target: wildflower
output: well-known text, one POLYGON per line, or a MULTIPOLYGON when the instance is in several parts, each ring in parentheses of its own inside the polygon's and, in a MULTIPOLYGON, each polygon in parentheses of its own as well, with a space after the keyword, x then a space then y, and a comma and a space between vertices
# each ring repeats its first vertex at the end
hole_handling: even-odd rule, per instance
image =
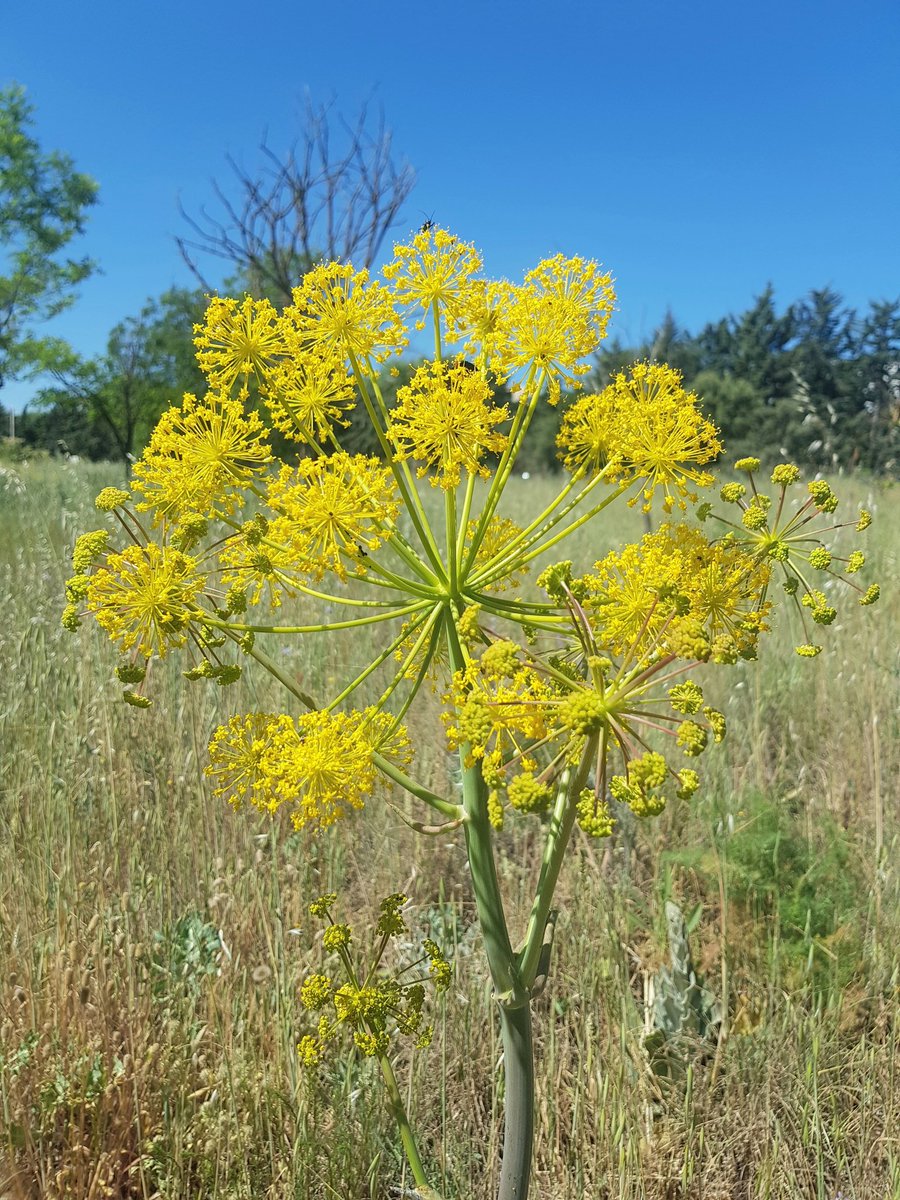
POLYGON ((397 404, 391 415, 387 433, 397 448, 396 458, 401 461, 411 456, 422 463, 418 473, 422 477, 431 466, 440 472, 432 478, 432 483, 450 491, 459 484, 462 470, 487 477, 491 472, 483 460, 485 453, 500 453, 507 444, 508 438, 494 429, 508 418, 508 409, 490 404, 492 390, 480 373, 468 370, 465 366, 434 362, 417 369, 408 386, 398 389, 397 404))
POLYGON ((670 512, 676 503, 684 510, 687 500, 696 501, 697 497, 691 487, 708 487, 713 481, 712 474, 695 468, 714 459, 722 450, 715 428, 701 413, 696 395, 683 389, 681 373, 664 364, 635 363, 627 375, 622 371, 600 395, 581 398, 565 414, 557 441, 566 467, 572 472, 605 470, 607 480, 642 481, 645 508, 649 508, 657 488, 664 490, 664 510, 670 512))
POLYGON ((813 480, 808 485, 808 490, 817 508, 822 512, 829 514, 834 513, 839 500, 826 480, 813 480))
POLYGON ((686 800, 693 796, 699 788, 700 782, 700 778, 697 772, 689 768, 684 768, 678 772, 680 786, 676 793, 679 799, 686 800))
POLYGON ((248 804, 261 811, 275 812, 283 802, 282 788, 282 757, 295 738, 294 724, 290 716, 261 713, 252 713, 245 716, 235 716, 217 729, 209 745, 209 763, 204 772, 215 781, 213 795, 226 797, 236 809, 248 804))
POLYGON ((527 771, 515 776, 508 784, 507 793, 511 807, 522 813, 542 812, 546 810, 552 797, 552 790, 548 784, 540 782, 535 776, 533 772, 527 771))
POLYGON ((65 606, 61 615, 61 624, 68 632, 75 632, 81 627, 81 623, 77 604, 70 603, 65 606))
POLYGON ((322 458, 301 460, 295 468, 285 466, 267 485, 267 501, 272 511, 287 519, 278 528, 289 539, 290 553, 297 567, 318 579, 331 570, 341 578, 347 577, 347 564, 357 562, 365 551, 374 551, 392 534, 391 524, 399 510, 394 482, 389 469, 381 466, 378 460, 361 455, 353 456, 341 452, 322 458))
POLYGON ((296 594, 292 587, 300 573, 297 555, 292 547, 293 526, 287 517, 277 517, 267 522, 264 534, 257 520, 245 523, 238 532, 224 542, 218 552, 222 583, 228 588, 224 607, 232 614, 246 609, 247 603, 258 605, 265 593, 272 608, 280 607, 284 596, 296 594))
POLYGON ((230 298, 211 297, 203 322, 194 326, 194 343, 197 348, 197 360, 213 388, 227 391, 238 377, 254 374, 264 382, 279 357, 285 353, 276 311, 268 300, 256 300, 247 295, 242 302, 230 298))
POLYGON ((408 902, 409 898, 406 894, 400 892, 389 895, 380 902, 380 915, 376 927, 376 932, 383 937, 396 937, 407 931, 407 927, 400 914, 402 909, 408 902))
MULTIPOLYGON (((227 797, 236 807, 245 801, 262 810, 273 813, 286 803, 291 807, 291 820, 297 829, 311 823, 324 828, 352 810, 363 808, 363 797, 374 788, 375 776, 373 754, 386 733, 396 724, 388 714, 369 709, 359 712, 346 713, 310 712, 293 721, 289 717, 254 714, 235 718, 217 730, 209 747, 210 763, 205 772, 218 781, 213 794, 227 797)), ((396 756, 404 754, 405 736, 394 731, 396 756)))
POLYGON ((682 747, 685 754, 692 757, 699 756, 707 746, 708 740, 708 732, 694 720, 686 720, 679 725, 677 731, 677 744, 682 747))
POLYGON ((591 837, 601 838, 610 837, 615 827, 615 822, 605 800, 597 797, 592 789, 586 788, 581 791, 577 803, 577 822, 581 829, 591 837))
POLYGON ((330 979, 322 974, 313 974, 304 981, 300 989, 300 999, 304 1007, 310 1010, 318 1010, 322 1008, 331 1000, 332 992, 332 985, 330 979))
POLYGON ((323 945, 326 951, 335 952, 349 946, 352 937, 349 925, 342 923, 335 923, 326 928, 323 935, 323 945))
MULTIPOLYGON (((833 578, 844 578, 844 582, 862 593, 863 589, 848 578, 860 570, 866 559, 856 550, 845 560, 836 556, 834 550, 822 542, 825 537, 852 523, 848 522, 832 524, 822 522, 838 508, 838 497, 826 480, 813 480, 807 485, 808 498, 791 504, 787 500, 787 488, 798 479, 799 471, 793 464, 782 464, 772 472, 772 480, 782 489, 776 505, 771 497, 754 491, 748 503, 738 496, 736 501, 742 510, 741 529, 728 522, 735 531, 730 535, 761 562, 764 558, 781 569, 783 591, 793 598, 808 638, 796 651, 804 657, 811 657, 821 649, 809 640, 805 617, 807 613, 818 625, 831 625, 837 617, 837 610, 821 590, 809 588, 806 579, 807 568, 827 573, 833 578), (837 564, 846 561, 846 576, 841 576, 837 564)), ((758 469, 758 459, 747 459, 736 465, 752 474, 758 469)))
POLYGON ((679 640, 689 633, 711 643, 718 641, 717 658, 731 646, 737 656, 747 657, 753 654, 768 606, 764 596, 771 569, 731 539, 711 543, 700 530, 684 525, 664 525, 637 544, 607 555, 584 580, 591 612, 602 640, 617 653, 624 653, 640 639, 639 658, 654 653, 679 653, 679 640))
POLYGON ((699 711, 703 703, 703 693, 700 687, 692 681, 686 681, 670 688, 668 694, 670 702, 674 710, 686 715, 692 715, 699 711))
POLYGON ((511 345, 516 337, 510 324, 509 313, 515 293, 513 286, 509 282, 470 278, 460 290, 460 294, 446 314, 450 341, 463 341, 462 354, 484 373, 489 373, 499 379, 506 378, 510 371, 511 345))
POLYGON ((866 591, 863 596, 859 598, 858 603, 864 606, 873 605, 880 597, 880 586, 877 584, 871 584, 866 591))
POLYGON ((308 905, 308 910, 311 916, 324 917, 329 915, 329 911, 337 902, 337 893, 328 893, 319 897, 308 905))
POLYGON ((106 550, 110 536, 109 531, 104 529, 82 534, 76 540, 72 558, 72 564, 76 573, 80 574, 86 572, 90 566, 101 558, 106 550))
POLYGON ((145 498, 137 505, 138 511, 153 510, 156 523, 163 519, 179 522, 188 516, 209 516, 233 513, 243 502, 243 492, 272 460, 265 429, 257 414, 245 411, 242 402, 220 393, 210 393, 202 400, 185 393, 181 407, 172 407, 162 415, 143 454, 136 464, 134 490, 145 498))
POLYGON ((850 555, 845 570, 847 574, 857 573, 865 564, 865 557, 863 553, 859 551, 853 551, 850 555))
POLYGON ((393 285, 395 295, 401 302, 417 305, 427 312, 437 305, 448 320, 458 315, 460 299, 466 283, 482 266, 481 258, 473 246, 463 242, 442 228, 422 229, 414 236, 410 245, 394 245, 394 261, 383 268, 383 274, 393 285))
POLYGON ((606 334, 606 327, 614 307, 615 295, 611 275, 602 271, 597 263, 576 257, 569 259, 559 255, 543 261, 527 275, 521 287, 512 288, 503 319, 514 336, 504 348, 506 375, 520 368, 534 368, 546 374, 551 405, 558 402, 562 384, 576 387, 578 377, 588 372, 589 366, 584 360, 594 352, 606 334))
POLYGON ((382 284, 370 281, 368 270, 355 271, 351 265, 332 262, 318 265, 305 275, 300 285, 293 290, 293 305, 284 310, 284 336, 292 350, 314 347, 321 353, 337 352, 357 361, 361 369, 366 369, 366 361, 370 356, 380 363, 407 344, 403 325, 395 309, 391 292, 382 284))
POLYGON ((95 506, 99 511, 106 512, 111 512, 127 503, 130 497, 128 492, 114 487, 108 487, 101 490, 95 501, 95 506))
POLYGON ((87 597, 87 607, 104 630, 126 651, 134 647, 147 658, 156 653, 162 658, 170 648, 185 644, 188 625, 201 614, 196 601, 206 585, 194 559, 178 551, 151 543, 146 546, 129 546, 120 553, 108 554, 104 566, 91 576, 87 597))
POLYGON ((783 463, 776 466, 773 471, 771 477, 771 482, 776 485, 783 486, 788 486, 798 480, 800 475, 799 467, 795 464, 787 463, 783 463))
POLYGON ((271 374, 264 395, 265 402, 272 416, 275 427, 289 439, 310 445, 314 439, 324 442, 333 439, 335 427, 348 425, 345 415, 355 406, 355 392, 353 383, 347 372, 344 356, 334 348, 321 350, 310 349, 283 360, 271 374))

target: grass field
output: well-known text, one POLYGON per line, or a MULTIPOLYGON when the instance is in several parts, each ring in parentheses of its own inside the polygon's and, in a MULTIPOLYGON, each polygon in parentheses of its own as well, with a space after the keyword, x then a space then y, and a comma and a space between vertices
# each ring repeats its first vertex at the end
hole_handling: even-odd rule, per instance
MULTIPOLYGON (((433 1047, 399 1064, 425 1155, 446 1200, 490 1196, 499 1134, 498 1046, 460 841, 417 838, 390 803, 377 803, 327 836, 304 837, 213 800, 201 773, 214 724, 236 711, 282 706, 270 677, 250 668, 231 689, 183 679, 176 661, 155 675, 155 706, 144 713, 121 704, 113 651, 94 627, 69 635, 58 622, 75 534, 98 525, 92 496, 117 476, 114 468, 36 461, 0 469, 0 1197, 285 1200, 386 1198, 404 1179, 400 1149, 371 1062, 345 1057, 312 1082, 299 1072, 294 1047, 304 1025, 296 987, 321 954, 304 905, 325 890, 339 891, 343 910, 365 925, 381 897, 400 888, 411 894, 413 928, 454 951, 455 981, 435 1015, 433 1047)), ((729 719, 730 735, 709 763, 703 795, 603 844, 577 837, 560 885, 562 909, 550 982, 536 1006, 540 1087, 535 1195, 548 1198, 830 1200, 900 1199, 900 737, 900 603, 897 592, 899 488, 836 479, 840 496, 873 508, 868 579, 881 579, 883 600, 871 610, 845 603, 824 654, 810 662, 793 656, 791 630, 776 630, 757 668, 741 665, 710 684, 729 719), (655 1071, 647 1047, 656 972, 667 959, 665 901, 674 899, 688 919, 694 962, 726 1016, 715 1035, 671 1045, 668 1078, 655 1071)), ((308 638, 285 647, 284 665, 315 695, 345 672, 351 642, 308 638)), ((502 875, 512 913, 526 905, 538 865, 535 826, 525 818, 507 823, 502 875)), ((450 788, 452 763, 437 734, 440 699, 411 728, 419 776, 450 788)), ((615 508, 608 524, 583 539, 585 563, 642 528, 639 515, 615 508)), ((551 485, 533 478, 510 489, 531 499, 551 485)))

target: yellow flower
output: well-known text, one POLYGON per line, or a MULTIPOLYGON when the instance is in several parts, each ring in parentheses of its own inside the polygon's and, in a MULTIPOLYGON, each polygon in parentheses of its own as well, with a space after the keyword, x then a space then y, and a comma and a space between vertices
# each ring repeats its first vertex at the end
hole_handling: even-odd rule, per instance
POLYGON ((285 715, 253 714, 235 717, 216 731, 209 746, 210 762, 205 772, 218 782, 213 794, 226 797, 237 807, 246 802, 262 811, 273 813, 286 804, 291 808, 291 821, 297 829, 312 823, 324 829, 354 809, 362 809, 364 796, 371 791, 377 775, 372 756, 385 736, 392 736, 394 752, 405 738, 395 730, 393 718, 370 708, 360 712, 334 713, 319 711, 302 714, 296 721, 285 715))
POLYGON ((343 415, 354 406, 355 388, 348 375, 343 355, 327 348, 323 353, 312 350, 299 352, 280 364, 272 374, 263 397, 272 415, 275 426, 290 439, 307 444, 314 438, 324 441, 332 437, 334 425, 348 425, 343 415))
POLYGON ((439 471, 430 481, 448 491, 459 484, 462 470, 489 477, 490 469, 482 460, 485 453, 499 453, 505 448, 508 438, 494 429, 508 418, 508 409, 489 404, 493 392, 481 374, 464 365, 435 362, 419 367, 408 385, 397 390, 398 403, 391 415, 388 433, 397 448, 396 459, 401 460, 412 457, 423 463, 418 472, 422 477, 431 466, 439 471))
POLYGON ((151 543, 146 546, 130 546, 121 552, 108 555, 105 566, 91 576, 87 598, 87 609, 94 614, 98 623, 126 651, 135 646, 146 658, 157 653, 161 658, 170 648, 185 644, 187 626, 199 612, 196 602, 205 585, 204 577, 199 573, 194 559, 178 551, 151 543))
POLYGON ((696 471, 694 464, 708 463, 722 451, 715 427, 699 411, 697 396, 683 389, 681 373, 663 364, 635 363, 628 375, 621 371, 599 396, 586 396, 575 403, 565 415, 557 440, 566 466, 571 471, 606 469, 608 480, 643 480, 644 507, 648 509, 656 489, 661 486, 665 495, 664 508, 669 513, 676 504, 684 510, 686 500, 696 501, 697 497, 689 488, 709 486, 713 481, 711 473, 696 471))
POLYGON ((286 517, 289 523, 280 525, 280 532, 290 533, 290 545, 296 567, 320 579, 326 571, 334 571, 340 578, 347 578, 346 562, 356 562, 367 552, 374 550, 390 536, 392 523, 399 511, 394 482, 389 469, 381 466, 378 460, 361 455, 352 456, 343 452, 313 460, 303 460, 294 468, 283 466, 278 476, 269 481, 267 492, 268 504, 275 514, 286 517))
POLYGON ((252 605, 258 605, 266 592, 271 608, 280 608, 284 595, 295 595, 290 584, 300 572, 295 551, 291 548, 292 524, 287 517, 277 517, 267 523, 265 533, 252 523, 239 533, 225 541, 219 552, 219 564, 222 569, 222 582, 225 587, 236 586, 247 593, 247 600, 252 605))
POLYGON ((512 334, 506 351, 508 371, 535 366, 547 374, 550 402, 555 404, 559 398, 561 384, 576 386, 577 377, 590 369, 584 359, 594 353, 606 333, 606 327, 614 307, 615 295, 611 275, 603 272, 597 263, 576 257, 568 259, 561 254, 543 261, 525 276, 524 286, 514 289, 505 317, 512 334))
POLYGON ((448 315, 448 336, 451 341, 463 341, 463 356, 474 363, 481 371, 503 379, 509 372, 510 346, 513 335, 508 318, 509 308, 516 292, 509 282, 470 278, 461 290, 459 298, 448 315))
POLYGON ((176 522, 188 514, 230 514, 243 503, 243 492, 272 460, 264 426, 255 413, 245 411, 241 402, 220 393, 209 393, 202 402, 190 394, 185 394, 181 408, 172 407, 162 415, 141 458, 134 467, 134 490, 145 497, 137 506, 140 511, 154 510, 156 521, 165 518, 176 522))
POLYGON ((263 713, 252 713, 245 716, 235 716, 216 730, 209 745, 209 761, 204 773, 216 782, 212 794, 226 797, 235 808, 240 808, 246 803, 261 811, 275 812, 285 800, 280 789, 284 754, 297 737, 294 722, 289 716, 263 713))
POLYGON ((770 576, 769 565, 731 539, 710 543, 700 530, 684 525, 665 525, 638 543, 607 555, 584 580, 589 608, 601 642, 617 653, 633 652, 637 660, 666 653, 683 654, 688 644, 683 635, 698 625, 716 658, 726 662, 753 654, 769 605, 763 600, 770 576))
POLYGON ((388 288, 377 282, 370 282, 368 270, 355 271, 351 265, 331 262, 314 267, 293 292, 293 305, 283 311, 287 341, 305 348, 316 346, 323 352, 336 351, 356 358, 361 368, 365 369, 365 359, 370 355, 380 362, 400 351, 406 343, 404 327, 394 308, 393 296, 388 288))
POLYGON ((524 745, 543 737, 546 732, 547 704, 552 694, 547 684, 529 666, 521 665, 511 677, 490 678, 478 662, 455 675, 452 684, 452 698, 455 709, 455 720, 449 716, 448 738, 454 747, 468 742, 470 761, 483 760, 483 774, 490 787, 500 786, 505 776, 504 760, 524 745))
POLYGON ((238 377, 254 374, 264 382, 277 359, 286 352, 276 311, 268 300, 254 300, 249 294, 241 303, 231 298, 211 297, 203 323, 194 326, 194 345, 198 348, 197 361, 213 387, 228 390, 238 377))
POLYGON ((481 258, 473 246, 463 242, 444 229, 428 228, 416 234, 409 245, 397 244, 394 248, 394 261, 383 268, 383 275, 393 284, 395 294, 401 302, 415 304, 427 311, 436 303, 449 319, 456 315, 464 286, 469 278, 482 267, 481 258))

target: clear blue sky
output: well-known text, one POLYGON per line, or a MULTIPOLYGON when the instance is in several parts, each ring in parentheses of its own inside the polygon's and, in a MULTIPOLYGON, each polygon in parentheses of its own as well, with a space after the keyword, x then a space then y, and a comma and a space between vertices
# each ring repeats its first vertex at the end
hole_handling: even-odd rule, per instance
MULTIPOLYGON (((435 4, 334 0, 314 4, 117 0, 36 0, 6 5, 0 32, 0 84, 20 82, 37 108, 37 134, 44 147, 66 150, 102 187, 82 248, 100 261, 104 273, 85 285, 76 307, 49 327, 86 354, 102 351, 109 328, 173 284, 192 282, 172 239, 182 228, 177 199, 191 212, 210 199, 210 179, 227 179, 226 151, 252 168, 263 129, 276 149, 289 144, 302 114, 304 89, 352 118, 372 92, 394 134, 396 150, 416 168, 419 178, 398 232, 401 236, 428 216, 481 247, 489 273, 516 278, 539 258, 559 250, 598 258, 618 278, 619 310, 612 331, 628 341, 649 333, 669 306, 688 329, 746 307, 770 279, 781 305, 828 283, 855 306, 900 295, 900 5, 897 0, 620 1, 546 4, 508 0, 435 4)), ((0 401, 19 408, 36 386, 22 382, 3 389, 0 401)))

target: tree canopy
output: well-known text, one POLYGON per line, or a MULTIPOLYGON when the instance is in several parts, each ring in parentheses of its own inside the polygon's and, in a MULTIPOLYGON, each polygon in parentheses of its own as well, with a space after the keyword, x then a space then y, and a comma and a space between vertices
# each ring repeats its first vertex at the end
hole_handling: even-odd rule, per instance
POLYGON ((58 340, 40 336, 36 331, 41 324, 61 312, 74 300, 77 286, 97 268, 89 257, 75 257, 68 253, 69 243, 84 231, 87 210, 97 201, 98 185, 89 176, 76 170, 71 157, 58 151, 44 152, 33 133, 33 109, 22 86, 15 85, 0 91, 0 383, 30 369, 46 369, 63 349, 58 340))

